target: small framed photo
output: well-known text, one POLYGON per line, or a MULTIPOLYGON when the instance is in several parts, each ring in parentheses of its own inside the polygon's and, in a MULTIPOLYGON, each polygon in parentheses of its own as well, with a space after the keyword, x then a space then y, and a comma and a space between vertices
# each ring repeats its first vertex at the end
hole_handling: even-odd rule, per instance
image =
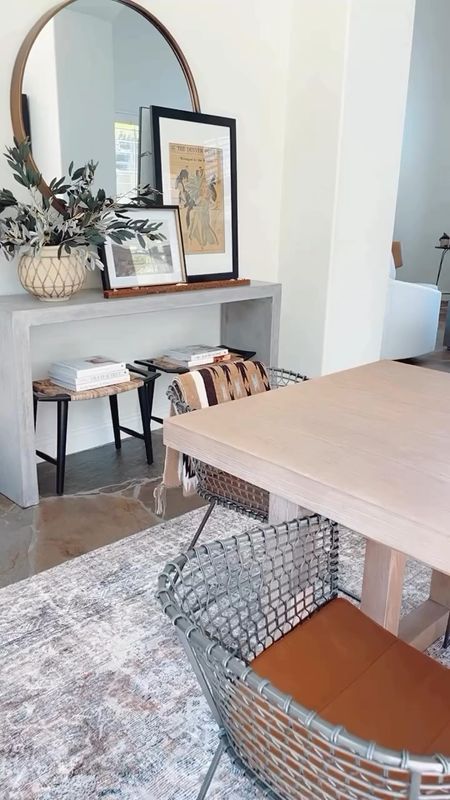
POLYGON ((237 189, 236 180, 236 123, 234 119, 193 112, 152 106, 152 121, 155 179, 156 189, 162 192, 163 202, 179 205, 188 282, 234 279, 238 277, 237 189))
POLYGON ((105 289, 129 288, 133 287, 180 283, 186 282, 185 261, 179 211, 178 206, 162 206, 140 207, 135 206, 123 209, 128 216, 160 224, 158 231, 166 238, 162 240, 146 241, 146 246, 142 247, 136 238, 119 245, 109 240, 104 245, 102 259, 104 264, 103 283, 105 289))

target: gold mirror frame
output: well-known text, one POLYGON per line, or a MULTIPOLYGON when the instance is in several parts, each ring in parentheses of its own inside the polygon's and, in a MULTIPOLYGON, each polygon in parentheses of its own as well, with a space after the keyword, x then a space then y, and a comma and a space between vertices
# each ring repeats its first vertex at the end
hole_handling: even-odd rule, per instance
MULTIPOLYGON (((37 37, 44 27, 58 12, 77 1, 75 0, 65 0, 44 14, 33 26, 22 43, 16 58, 12 75, 10 95, 10 104, 12 125, 14 137, 20 142, 26 139, 26 131, 23 117, 22 102, 23 79, 28 58, 33 45, 37 37)), ((197 112, 201 111, 198 93, 193 75, 185 56, 172 34, 154 15, 132 0, 112 0, 137 12, 156 28, 165 39, 174 53, 180 65, 187 83, 192 104, 193 111, 197 112)), ((49 198, 52 194, 46 182, 43 177, 39 190, 49 198)), ((34 169, 39 170, 32 156, 30 156, 30 164, 34 169)))

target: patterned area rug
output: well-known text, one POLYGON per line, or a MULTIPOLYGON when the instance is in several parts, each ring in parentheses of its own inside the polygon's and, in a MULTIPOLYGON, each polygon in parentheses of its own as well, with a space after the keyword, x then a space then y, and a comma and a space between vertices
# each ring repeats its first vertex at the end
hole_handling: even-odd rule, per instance
MULTIPOLYGON (((0 795, 6 800, 195 800, 216 745, 216 727, 176 637, 154 598, 157 577, 164 563, 183 548, 202 516, 202 509, 120 541, 0 591, 0 702, 2 725, 0 731, 0 795)), ((207 800, 256 800, 264 795, 224 756, 207 800)), ((357 592, 360 588, 363 550, 362 540, 353 534, 343 534, 341 552, 343 583, 357 592)), ((208 538, 236 533, 251 527, 249 520, 226 510, 216 510, 208 524, 208 538)), ((409 564, 404 601, 404 612, 425 597, 430 573, 421 566, 409 564)), ((433 656, 443 659, 438 644, 433 647, 433 656)))

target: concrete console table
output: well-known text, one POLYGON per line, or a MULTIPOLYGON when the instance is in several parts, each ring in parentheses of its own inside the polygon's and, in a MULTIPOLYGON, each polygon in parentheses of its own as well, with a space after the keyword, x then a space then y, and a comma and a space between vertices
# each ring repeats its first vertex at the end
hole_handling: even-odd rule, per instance
POLYGON ((30 343, 33 327, 90 319, 117 318, 123 316, 213 305, 221 305, 221 340, 231 347, 257 350, 257 357, 269 364, 277 364, 281 292, 280 284, 253 281, 248 285, 170 294, 148 295, 131 298, 104 300, 98 291, 83 291, 65 303, 44 303, 26 294, 3 296, 0 300, 0 338, 2 349, 0 361, 0 492, 24 508, 39 503, 36 464, 31 383, 32 377, 30 343))

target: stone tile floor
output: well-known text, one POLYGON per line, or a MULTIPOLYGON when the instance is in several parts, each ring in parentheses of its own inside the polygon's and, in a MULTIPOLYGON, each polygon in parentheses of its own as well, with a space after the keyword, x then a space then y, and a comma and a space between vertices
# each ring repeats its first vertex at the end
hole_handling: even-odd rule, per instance
POLYGON ((146 464, 142 443, 135 439, 124 439, 121 453, 116 453, 113 443, 69 456, 67 460, 66 494, 62 497, 54 496, 54 470, 49 464, 40 464, 38 468, 41 499, 39 506, 24 510, 0 494, 0 588, 38 573, 80 555, 185 513, 204 504, 199 498, 183 498, 180 490, 169 490, 165 518, 155 515, 153 493, 162 473, 164 451, 161 432, 157 430, 154 435, 155 460, 151 468, 146 464))

